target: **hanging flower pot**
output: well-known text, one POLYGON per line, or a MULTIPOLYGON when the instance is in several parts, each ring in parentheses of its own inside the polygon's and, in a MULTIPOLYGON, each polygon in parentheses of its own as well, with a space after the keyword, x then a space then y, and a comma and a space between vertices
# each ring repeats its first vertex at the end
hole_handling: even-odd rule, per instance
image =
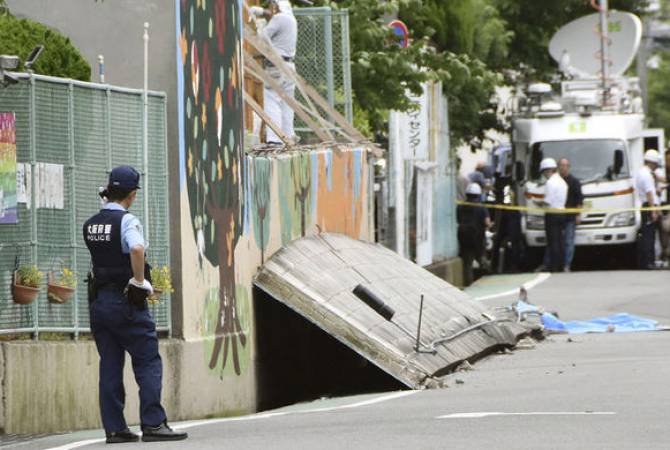
POLYGON ((149 304, 153 305, 157 305, 163 292, 170 294, 169 293, 175 292, 172 286, 170 270, 169 267, 165 266, 160 268, 151 269, 150 273, 151 277, 151 281, 154 289, 154 292, 148 299, 149 304))
POLYGON ((35 265, 30 267, 22 267, 13 273, 12 293, 13 301, 18 304, 25 305, 31 304, 36 299, 40 292, 39 284, 42 279, 42 274, 35 265))
POLYGON ((68 302, 75 292, 76 287, 76 283, 74 275, 72 271, 66 268, 61 271, 60 279, 57 281, 54 272, 49 272, 48 277, 48 289, 47 296, 49 303, 56 304, 63 304, 68 302))

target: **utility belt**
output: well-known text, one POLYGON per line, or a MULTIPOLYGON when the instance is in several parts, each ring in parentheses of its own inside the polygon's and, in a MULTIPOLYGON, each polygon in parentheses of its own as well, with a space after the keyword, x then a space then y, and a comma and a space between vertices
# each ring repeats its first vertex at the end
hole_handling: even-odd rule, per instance
MULTIPOLYGON (((129 285, 127 281, 123 282, 103 282, 96 280, 93 269, 88 274, 86 281, 88 285, 87 290, 89 306, 96 300, 98 293, 104 290, 115 291, 125 296, 129 303, 137 309, 142 310, 147 308, 148 291, 129 285)), ((151 283, 151 266, 145 262, 145 278, 151 283)))
MULTIPOLYGON (((263 58, 263 66, 264 68, 275 67, 275 66, 269 59, 265 58, 263 58)), ((294 57, 283 56, 281 57, 285 62, 290 63, 294 63, 295 59, 294 57)))

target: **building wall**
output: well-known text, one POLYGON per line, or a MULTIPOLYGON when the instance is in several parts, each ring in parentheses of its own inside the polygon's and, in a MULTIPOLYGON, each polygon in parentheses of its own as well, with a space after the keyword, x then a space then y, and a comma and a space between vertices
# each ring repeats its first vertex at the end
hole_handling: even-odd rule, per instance
MULTIPOLYGON (((371 239, 373 231, 369 201, 369 169, 366 148, 303 148, 297 151, 271 152, 246 156, 243 143, 242 10, 240 2, 223 0, 207 2, 185 0, 180 2, 178 28, 180 55, 179 89, 181 177, 181 271, 183 278, 183 302, 179 314, 183 319, 183 336, 185 340, 203 342, 205 356, 199 369, 208 372, 213 379, 228 383, 243 391, 256 384, 255 363, 255 325, 252 303, 252 281, 258 267, 285 243, 320 230, 343 233, 356 238, 371 239)), ((249 398, 249 404, 255 406, 256 398, 249 398)), ((227 394, 222 390, 219 394, 225 399, 227 394)))

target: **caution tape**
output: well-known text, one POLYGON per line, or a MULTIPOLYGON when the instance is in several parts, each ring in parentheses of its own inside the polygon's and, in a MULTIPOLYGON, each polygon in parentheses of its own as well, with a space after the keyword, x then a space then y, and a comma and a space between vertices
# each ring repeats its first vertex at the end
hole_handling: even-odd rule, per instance
POLYGON ((617 208, 607 209, 577 208, 566 208, 562 209, 531 207, 516 205, 494 204, 472 202, 460 201, 456 201, 457 205, 481 207, 506 211, 513 211, 530 213, 571 214, 569 215, 586 213, 607 214, 615 213, 632 212, 670 211, 670 205, 650 207, 617 208))

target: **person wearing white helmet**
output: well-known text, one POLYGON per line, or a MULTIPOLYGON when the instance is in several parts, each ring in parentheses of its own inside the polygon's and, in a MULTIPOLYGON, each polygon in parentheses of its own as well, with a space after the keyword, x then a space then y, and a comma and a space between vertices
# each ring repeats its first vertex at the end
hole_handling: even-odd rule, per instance
MULTIPOLYGON (((546 251, 549 255, 548 262, 548 270, 555 272, 559 272, 564 270, 565 258, 565 232, 567 225, 567 219, 565 214, 560 213, 554 213, 547 211, 545 215, 546 251)), ((568 189, 568 185, 558 172, 558 167, 556 161, 552 158, 546 158, 541 161, 539 170, 546 179, 544 200, 540 204, 552 210, 560 210, 564 209, 567 201, 568 189)))
MULTIPOLYGON (((659 202, 656 193, 656 186, 654 178, 654 172, 660 165, 661 160, 659 152, 654 149, 648 149, 644 155, 644 166, 636 172, 634 183, 640 206, 647 207, 658 206, 659 202)), ((655 256, 655 251, 654 247, 656 223, 659 217, 659 211, 642 211, 641 215, 642 223, 638 233, 637 250, 637 264, 639 269, 649 269, 654 268, 655 256)))
MULTIPOLYGON (((251 8, 251 13, 258 16, 264 16, 269 18, 268 24, 260 31, 260 35, 272 45, 278 54, 291 68, 295 70, 294 60, 296 52, 298 29, 297 22, 293 14, 293 10, 290 2, 286 0, 270 0, 268 11, 258 7, 251 8)), ((266 85, 264 89, 264 110, 272 121, 279 126, 284 133, 291 139, 295 139, 294 122, 294 111, 284 99, 273 89, 266 85)), ((276 67, 270 61, 266 60, 264 65, 269 74, 279 83, 284 94, 294 99, 296 85, 294 79, 287 77, 276 67)), ((265 143, 280 144, 282 140, 267 126, 265 143)))
POLYGON ((472 205, 481 202, 482 194, 482 189, 480 185, 476 183, 471 183, 465 188, 466 201, 470 205, 458 205, 457 211, 459 254, 463 262, 464 274, 464 285, 469 285, 474 281, 473 264, 475 260, 480 261, 484 253, 485 243, 485 232, 491 225, 491 221, 487 210, 484 206, 472 205))

